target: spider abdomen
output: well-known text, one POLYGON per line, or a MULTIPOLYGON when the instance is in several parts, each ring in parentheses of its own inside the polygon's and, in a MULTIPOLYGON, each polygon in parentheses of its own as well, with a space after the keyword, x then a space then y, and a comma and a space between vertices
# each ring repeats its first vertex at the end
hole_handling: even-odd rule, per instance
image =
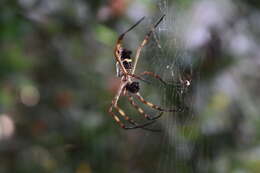
POLYGON ((140 89, 139 82, 131 82, 133 83, 128 83, 126 86, 126 90, 132 93, 137 93, 140 89))

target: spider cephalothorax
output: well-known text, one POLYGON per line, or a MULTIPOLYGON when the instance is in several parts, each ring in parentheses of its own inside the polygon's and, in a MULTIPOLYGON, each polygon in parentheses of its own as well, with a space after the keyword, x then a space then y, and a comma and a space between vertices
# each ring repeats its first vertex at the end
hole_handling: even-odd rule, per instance
POLYGON ((126 87, 126 90, 134 94, 136 94, 140 89, 139 82, 130 82, 132 83, 127 83, 125 89, 126 87))
POLYGON ((164 109, 152 103, 147 101, 140 95, 139 91, 140 89, 139 82, 134 80, 143 80, 142 77, 144 75, 149 75, 157 79, 165 85, 167 83, 162 80, 160 76, 152 72, 148 72, 146 71, 141 73, 137 75, 135 73, 136 66, 142 49, 145 46, 155 29, 163 19, 165 16, 164 14, 158 21, 151 29, 146 35, 140 46, 137 49, 134 59, 134 63, 132 62, 131 51, 122 47, 122 41, 127 32, 128 32, 138 25, 144 18, 142 18, 125 32, 119 36, 115 48, 114 53, 116 61, 117 76, 121 78, 121 83, 109 109, 109 113, 120 126, 125 129, 133 129, 140 128, 148 130, 153 130, 145 127, 155 122, 157 118, 161 117, 162 113, 166 111, 169 112, 175 112, 181 109, 164 109), (141 115, 149 121, 145 122, 147 123, 139 124, 133 120, 128 116, 126 114, 118 105, 118 101, 121 96, 127 96, 130 103, 138 112, 141 115), (145 112, 142 108, 138 106, 134 99, 134 97, 144 104, 158 111, 159 111, 159 115, 151 116, 145 112), (119 116, 114 113, 113 110, 114 108, 124 120, 128 122, 130 126, 126 126, 119 117, 119 116))

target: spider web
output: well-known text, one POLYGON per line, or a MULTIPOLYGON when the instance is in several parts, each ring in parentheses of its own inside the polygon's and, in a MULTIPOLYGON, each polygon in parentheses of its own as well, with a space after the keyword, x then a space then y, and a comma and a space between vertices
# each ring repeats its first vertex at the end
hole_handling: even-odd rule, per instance
MULTIPOLYGON (((194 172, 191 163, 192 143, 191 139, 196 135, 190 127, 196 125, 194 124, 193 105, 192 93, 187 90, 184 91, 176 89, 172 86, 169 86, 163 95, 162 100, 163 104, 171 107, 177 105, 188 109, 183 112, 170 113, 162 119, 162 125, 165 131, 162 138, 161 149, 157 170, 157 172, 194 172)), ((158 70, 166 79, 173 82, 178 81, 178 77, 185 78, 186 75, 192 75, 192 62, 188 52, 184 51, 184 45, 177 36, 180 35, 180 28, 181 24, 178 20, 177 11, 174 7, 170 5, 168 0, 161 0, 158 4, 161 13, 165 13, 167 17, 162 26, 160 26, 159 31, 162 36, 161 39, 164 35, 168 36, 161 40, 164 42, 164 48, 158 56, 157 59, 163 59, 161 66, 158 70)))
POLYGON ((133 158, 139 157, 143 162, 147 162, 147 158, 142 158, 142 154, 146 152, 151 152, 153 159, 149 162, 156 162, 153 164, 151 163, 151 172, 174 172, 193 172, 191 161, 193 146, 192 140, 196 135, 196 124, 194 123, 193 106, 194 103, 192 93, 188 90, 177 88, 174 84, 179 81, 179 77, 185 78, 188 75, 192 75, 192 62, 188 52, 184 51, 184 44, 179 41, 176 35, 180 32, 179 24, 176 16, 174 7, 170 6, 168 0, 161 0, 156 3, 159 12, 151 21, 153 24, 162 14, 166 15, 165 20, 162 21, 156 30, 154 37, 151 39, 149 44, 144 48, 142 57, 138 63, 138 66, 145 66, 146 70, 155 72, 161 76, 170 85, 163 86, 156 83, 152 86, 157 86, 157 92, 149 92, 146 98, 157 104, 159 98, 160 102, 158 103, 164 107, 170 108, 179 107, 186 108, 184 112, 169 113, 165 113, 159 121, 162 132, 160 133, 153 133, 144 131, 141 135, 142 139, 139 144, 139 146, 134 153, 133 158))
MULTIPOLYGON (((234 105, 238 105, 242 102, 242 109, 246 109, 244 105, 245 101, 248 97, 244 97, 247 93, 237 100, 237 94, 232 95, 231 93, 236 92, 236 88, 240 88, 242 82, 235 86, 231 83, 241 80, 236 76, 239 72, 241 67, 236 67, 237 71, 230 74, 226 68, 231 65, 220 61, 225 61, 230 58, 221 54, 221 38, 226 37, 224 29, 230 32, 230 28, 226 24, 234 20, 232 11, 234 7, 231 1, 217 1, 201 1, 194 12, 188 16, 194 20, 199 19, 199 21, 194 21, 198 28, 192 28, 188 35, 183 34, 182 29, 186 27, 184 14, 169 0, 159 0, 157 4, 159 11, 157 17, 162 14, 166 14, 166 18, 157 28, 156 32, 161 48, 157 46, 155 40, 151 40, 152 43, 146 46, 142 61, 146 61, 146 68, 150 69, 160 75, 166 82, 173 83, 177 81, 179 75, 184 76, 189 73, 192 77, 190 90, 186 91, 176 90, 171 84, 165 88, 157 85, 160 88, 158 93, 160 100, 160 104, 168 108, 178 105, 179 106, 187 107, 189 111, 164 114, 160 121, 163 132, 156 134, 145 132, 145 137, 140 140, 141 145, 136 152, 136 156, 140 157, 146 152, 150 152, 151 158, 151 168, 150 172, 158 172, 168 173, 175 172, 179 173, 188 172, 231 172, 227 169, 232 169, 238 171, 242 170, 239 164, 235 165, 236 168, 232 168, 233 154, 239 142, 236 137, 237 135, 240 140, 242 135, 240 129, 236 131, 238 125, 242 122, 241 117, 249 117, 250 113, 243 114, 237 106, 232 110, 234 105), (197 62, 194 61, 184 45, 193 46, 197 44, 196 50, 206 45, 206 55, 200 58, 196 58, 197 62), (181 41, 180 37, 190 37, 191 43, 186 44, 181 41), (204 72, 201 76, 200 71, 211 73, 211 81, 206 77, 204 72), (224 105, 228 101, 225 113, 220 105, 224 105), (208 103, 210 95, 215 95, 210 103, 208 103), (207 15, 200 13, 206 9, 207 9, 207 15), (222 73, 224 68, 225 70, 224 74, 219 73, 220 70, 222 73), (196 17, 192 18, 192 15, 199 15, 196 17), (227 156, 221 153, 229 153, 227 156), (213 86, 209 83, 214 81, 213 86), (218 13, 221 9, 222 14, 218 13)), ((236 41, 237 47, 242 42, 236 41)), ((192 57, 197 56, 193 51, 192 57)), ((254 105, 251 100, 249 105, 254 105)), ((244 155, 239 159, 244 160, 244 155)), ((148 161, 144 157, 143 162, 148 161)), ((227 43, 230 40, 224 39, 227 43)), ((239 48, 234 52, 238 53, 239 48)), ((189 19, 188 22, 194 22, 189 19)), ((159 101, 155 99, 153 102, 159 101)), ((239 56, 235 54, 234 57, 239 56)))

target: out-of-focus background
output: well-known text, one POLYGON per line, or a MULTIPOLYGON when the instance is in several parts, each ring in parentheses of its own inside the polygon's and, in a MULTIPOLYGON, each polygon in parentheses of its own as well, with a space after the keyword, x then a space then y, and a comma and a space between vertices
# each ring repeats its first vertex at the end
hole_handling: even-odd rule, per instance
MULTIPOLYGON (((32 172, 45 173, 144 173, 149 172, 206 173, 210 172, 223 173, 260 173, 260 99, 259 95, 260 79, 260 1, 254 0, 110 0, 103 1, 97 0, 1 0, 0 6, 0 173, 28 173, 32 172), (173 113, 166 113, 150 128, 162 130, 160 132, 151 132, 140 129, 127 131, 120 128, 107 112, 119 83, 116 77, 113 49, 118 35, 127 29, 142 17, 146 16, 145 20, 126 36, 124 46, 134 51, 143 39, 145 34, 162 14, 166 16, 143 51, 137 66, 137 72, 148 71, 156 72, 169 84, 165 87, 149 77, 150 84, 142 83, 141 92, 145 98, 164 107, 182 106, 185 111, 173 113), (187 88, 176 89, 173 84, 181 77, 190 80, 191 85, 187 88)), ((140 122, 145 122, 130 105, 124 97, 119 103, 130 117, 140 122)), ((137 103, 152 115, 157 113, 142 104, 137 103)))

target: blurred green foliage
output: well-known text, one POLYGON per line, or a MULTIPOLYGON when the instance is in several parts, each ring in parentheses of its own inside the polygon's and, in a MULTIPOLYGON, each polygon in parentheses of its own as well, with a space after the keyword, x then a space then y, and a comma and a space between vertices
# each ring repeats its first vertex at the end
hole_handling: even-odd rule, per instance
MULTIPOLYGON (((55 173, 130 172, 179 172, 183 173, 202 172, 259 172, 260 145, 259 90, 259 36, 259 2, 242 0, 237 3, 231 0, 225 1, 201 0, 169 1, 165 0, 153 1, 129 1, 125 0, 95 1, 77 0, 73 1, 53 0, 5 0, 0 2, 0 164, 0 172, 7 173, 51 172, 55 173), (144 49, 138 67, 138 73, 144 70, 154 71, 164 78, 169 84, 165 87, 148 78, 152 85, 142 84, 141 92, 147 99, 167 107, 184 107, 184 112, 166 113, 153 128, 160 128, 163 132, 157 133, 141 130, 127 131, 121 130, 107 112, 118 85, 115 75, 113 51, 117 36, 145 14, 148 18, 126 37, 125 45, 135 49, 151 25, 162 14, 166 14, 166 19, 155 32, 162 47, 160 49, 153 37, 144 49), (179 88, 175 86, 180 77, 190 81, 191 85, 186 88, 179 88)), ((126 112, 134 119, 144 121, 123 98, 120 103, 126 112)), ((149 113, 154 114, 150 109, 144 109, 149 113)))

